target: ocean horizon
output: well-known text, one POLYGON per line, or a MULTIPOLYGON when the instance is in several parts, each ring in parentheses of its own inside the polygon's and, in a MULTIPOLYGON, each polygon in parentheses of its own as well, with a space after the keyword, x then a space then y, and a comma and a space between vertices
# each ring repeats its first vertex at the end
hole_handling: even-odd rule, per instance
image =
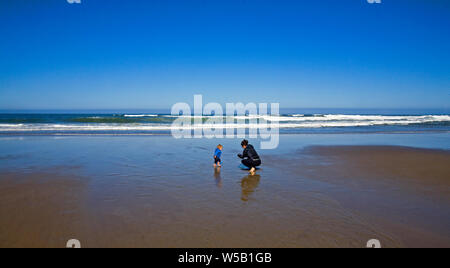
MULTIPOLYGON (((313 108, 285 108, 280 108, 280 115, 299 114, 329 114, 370 115, 426 115, 424 114, 433 115, 450 115, 450 107, 446 108, 373 108, 313 108)), ((4 109, 0 108, 0 114, 131 114, 135 113, 140 114, 159 114, 163 115, 171 113, 171 108, 112 108, 104 109, 106 108, 92 109, 87 108, 77 109, 33 109, 4 109)))

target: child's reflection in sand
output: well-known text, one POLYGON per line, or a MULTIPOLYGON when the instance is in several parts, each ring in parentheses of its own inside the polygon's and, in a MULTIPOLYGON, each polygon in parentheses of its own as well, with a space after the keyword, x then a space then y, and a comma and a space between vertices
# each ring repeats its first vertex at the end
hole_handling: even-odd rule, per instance
POLYGON ((221 167, 216 167, 215 169, 214 176, 216 185, 218 188, 222 188, 223 184, 222 183, 221 171, 221 167))
POLYGON ((245 202, 249 201, 249 199, 252 194, 256 189, 259 185, 261 177, 260 175, 247 175, 249 176, 244 177, 241 182, 242 192, 241 200, 245 202))

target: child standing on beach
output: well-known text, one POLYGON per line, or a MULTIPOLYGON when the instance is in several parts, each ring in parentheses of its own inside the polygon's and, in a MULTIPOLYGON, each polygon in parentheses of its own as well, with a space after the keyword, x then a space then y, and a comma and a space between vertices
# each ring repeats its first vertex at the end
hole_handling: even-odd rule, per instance
POLYGON ((223 147, 221 144, 219 144, 216 149, 214 155, 214 167, 221 167, 222 163, 221 158, 223 147))

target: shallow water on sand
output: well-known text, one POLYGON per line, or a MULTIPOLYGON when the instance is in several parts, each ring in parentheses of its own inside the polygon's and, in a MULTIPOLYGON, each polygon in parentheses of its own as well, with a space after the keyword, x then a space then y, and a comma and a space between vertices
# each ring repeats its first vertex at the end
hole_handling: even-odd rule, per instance
MULTIPOLYGON (((450 149, 449 134, 326 135, 283 135, 278 150, 260 151, 265 165, 254 177, 237 168, 239 162, 236 156, 240 151, 238 140, 176 140, 169 137, 102 137, 0 137, 0 193, 10 193, 0 198, 5 205, 0 210, 0 247, 17 246, 62 247, 68 239, 76 238, 86 247, 363 247, 369 239, 378 238, 384 246, 449 246, 449 199, 446 193, 436 193, 437 198, 430 198, 404 189, 401 184, 393 183, 377 184, 367 180, 338 184, 329 173, 320 173, 320 166, 326 167, 334 164, 316 153, 302 153, 302 148, 315 145, 397 145, 444 149, 450 149), (212 153, 218 142, 224 144, 224 167, 219 171, 213 169, 212 153), (424 222, 420 220, 425 215, 431 217, 432 222, 424 222), (297 170, 296 161, 308 164, 297 170), (396 206, 392 211, 387 208, 388 203, 396 206), (387 185, 393 185, 389 191, 385 190, 387 185)), ((339 167, 347 168, 343 161, 339 167)))

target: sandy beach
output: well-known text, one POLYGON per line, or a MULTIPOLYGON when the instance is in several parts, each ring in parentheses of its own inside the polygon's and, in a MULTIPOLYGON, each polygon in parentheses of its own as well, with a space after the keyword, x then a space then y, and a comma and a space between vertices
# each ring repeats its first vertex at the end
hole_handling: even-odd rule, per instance
POLYGON ((137 138, 75 137, 71 138, 30 137, 20 140, 0 140, 2 147, 0 172, 0 247, 64 247, 67 240, 75 238, 81 241, 83 247, 343 247, 364 247, 369 239, 379 239, 384 247, 450 247, 450 153, 446 150, 422 149, 400 146, 331 146, 327 145, 294 147, 305 137, 296 137, 284 142, 290 149, 282 149, 278 152, 262 153, 264 165, 257 176, 250 176, 237 168, 236 154, 240 150, 230 141, 225 143, 224 167, 219 171, 212 168, 210 147, 217 141, 167 141, 171 137, 137 138))

